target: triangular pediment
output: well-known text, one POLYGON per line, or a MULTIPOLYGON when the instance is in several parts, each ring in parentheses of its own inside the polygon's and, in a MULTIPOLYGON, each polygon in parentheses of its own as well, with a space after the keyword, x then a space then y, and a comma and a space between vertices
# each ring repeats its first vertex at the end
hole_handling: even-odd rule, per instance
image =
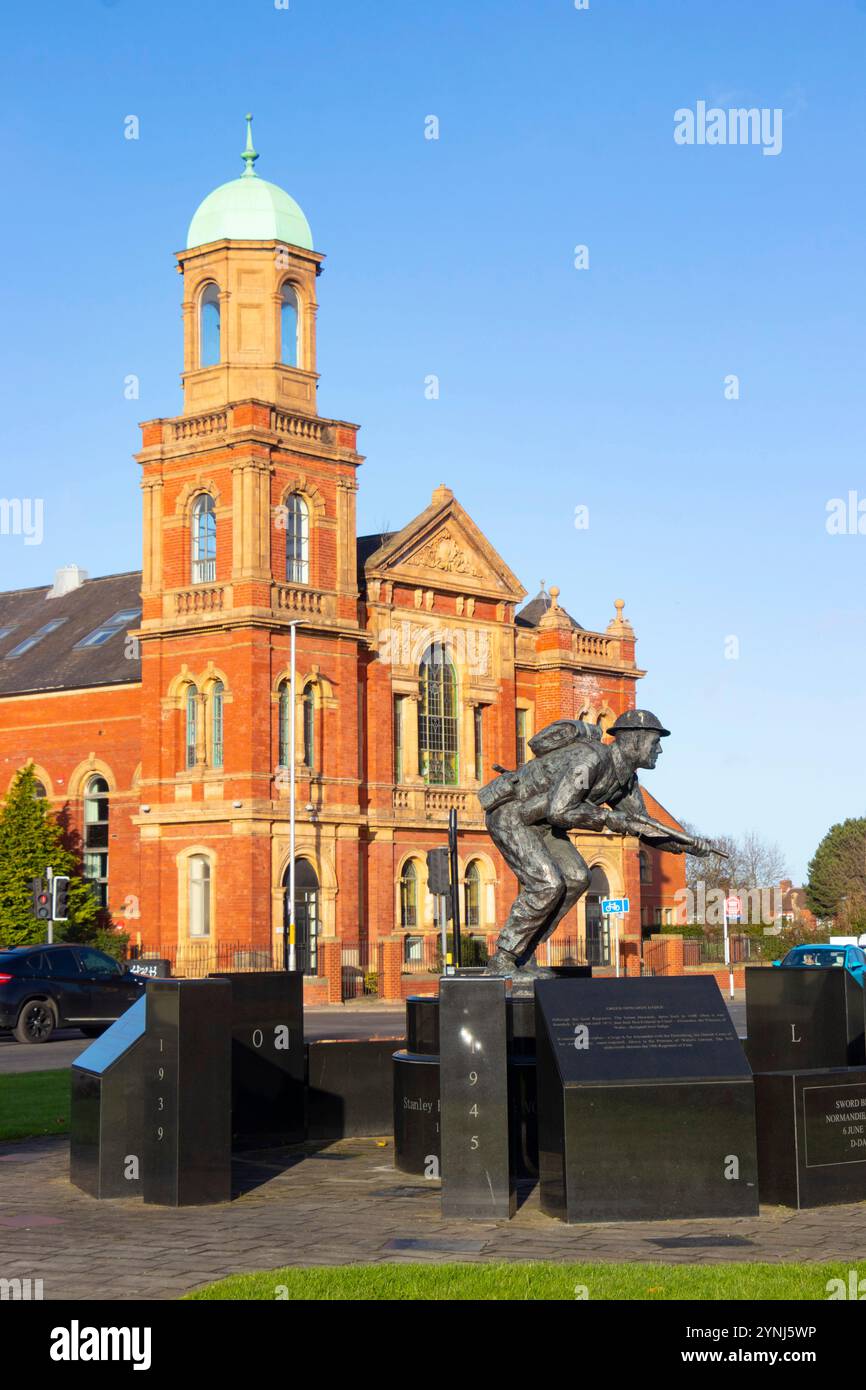
POLYGON ((400 531, 390 536, 366 561, 365 572, 368 580, 376 578, 439 589, 489 596, 501 601, 519 602, 527 592, 502 558, 446 487, 437 489, 429 507, 400 531))

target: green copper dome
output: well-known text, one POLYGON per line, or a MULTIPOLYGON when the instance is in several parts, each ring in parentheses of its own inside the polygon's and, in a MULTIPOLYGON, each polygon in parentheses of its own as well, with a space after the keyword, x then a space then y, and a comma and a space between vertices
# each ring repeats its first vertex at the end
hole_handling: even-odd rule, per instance
POLYGON ((313 249, 312 233, 304 213, 296 202, 281 188, 258 177, 253 166, 258 157, 252 145, 251 126, 252 116, 247 116, 247 144, 242 156, 247 166, 243 175, 218 187, 205 198, 194 214, 188 231, 187 249, 223 239, 244 240, 277 240, 309 250, 313 249))

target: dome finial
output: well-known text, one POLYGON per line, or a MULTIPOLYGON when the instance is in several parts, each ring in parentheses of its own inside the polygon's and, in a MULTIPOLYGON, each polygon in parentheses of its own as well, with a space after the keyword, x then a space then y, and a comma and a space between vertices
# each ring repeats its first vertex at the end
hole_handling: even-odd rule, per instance
POLYGON ((253 117, 252 114, 247 114, 245 118, 247 123, 247 128, 246 145, 242 157, 246 163, 246 167, 242 177, 256 177, 254 166, 259 156, 253 147, 251 126, 253 117))

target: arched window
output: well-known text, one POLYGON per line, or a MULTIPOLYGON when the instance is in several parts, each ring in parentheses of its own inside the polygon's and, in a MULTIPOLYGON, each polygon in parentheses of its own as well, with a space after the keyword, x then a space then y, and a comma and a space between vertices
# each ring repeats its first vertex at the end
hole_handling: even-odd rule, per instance
POLYGON ((84 794, 84 835, 83 858, 84 875, 90 882, 101 907, 106 908, 108 901, 109 794, 108 782, 100 775, 94 775, 87 783, 84 794))
POLYGON ((291 694, 290 683, 287 679, 280 683, 278 694, 278 766, 285 768, 289 767, 291 752, 291 694))
POLYGON ((209 859, 204 855, 198 854, 190 857, 188 861, 189 923, 189 937, 209 937, 211 932, 211 867, 209 859))
POLYGON ((430 785, 456 785, 458 781, 458 719, 456 674, 442 643, 433 643, 421 661, 419 715, 419 747, 421 774, 430 785))
POLYGON ((186 711, 185 742, 186 750, 185 761, 187 769, 193 768, 196 763, 198 716, 198 694, 197 687, 193 684, 189 684, 186 690, 186 711))
POLYGON ((223 724, 224 686, 221 681, 216 681, 212 687, 211 694, 211 711, 212 733, 211 765, 216 768, 222 768, 224 759, 223 748, 223 724))
POLYGON ((418 892, 417 871, 413 861, 409 860, 405 864, 402 870, 400 881, 400 920, 402 928, 413 928, 418 926, 418 892))
POLYGON ((44 799, 47 794, 44 784, 36 777, 33 784, 33 793, 36 800, 44 799))
POLYGON ((480 926, 480 912, 481 878, 479 866, 477 861, 472 861, 467 867, 465 878, 465 923, 467 928, 480 926))
POLYGON ((199 367, 206 367, 218 364, 221 358, 220 335, 220 313, 219 288, 214 282, 210 282, 203 291, 200 300, 199 337, 199 367))
POLYGON ((307 504, 304 498, 297 494, 292 494, 286 500, 286 575, 288 581, 305 584, 309 583, 309 513, 307 504))
POLYGON ((642 849, 639 853, 640 879, 640 883, 652 883, 652 868, 649 854, 642 849))
POLYGON ((203 493, 196 498, 192 511, 192 584, 214 582, 216 575, 216 521, 214 500, 209 494, 203 493))
POLYGON ((298 367, 298 305, 297 296, 291 284, 287 283, 283 285, 281 301, 281 358, 282 364, 292 367, 298 367))
POLYGON ((315 754, 314 738, 315 732, 315 691, 312 683, 307 683, 304 688, 303 695, 303 760, 304 766, 310 769, 314 768, 315 754))

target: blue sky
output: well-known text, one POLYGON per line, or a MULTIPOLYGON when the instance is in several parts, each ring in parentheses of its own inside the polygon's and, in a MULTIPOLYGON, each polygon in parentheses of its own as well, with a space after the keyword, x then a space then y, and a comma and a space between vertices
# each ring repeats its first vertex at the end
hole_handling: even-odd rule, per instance
POLYGON ((0 587, 47 583, 56 566, 74 560, 95 574, 139 567, 138 420, 180 412, 180 283, 172 262, 198 201, 240 170, 244 112, 254 111, 259 174, 286 187, 304 208, 326 261, 319 320, 320 412, 362 423, 361 530, 399 526, 423 508, 437 483, 447 482, 533 594, 543 577, 583 626, 603 629, 621 596, 639 639, 640 697, 675 732, 647 785, 675 812, 710 832, 756 830, 784 846, 795 880, 830 823, 865 811, 866 781, 860 749, 866 665, 865 536, 827 534, 826 502, 866 488, 864 465, 864 197, 866 2, 635 0, 575 10, 573 0, 438 0, 437 4, 311 0, 192 3, 51 0, 5 12, 0 64, 7 189, 0 234, 2 253, 2 496, 45 498, 44 543, 0 535, 0 587), (680 146, 673 141, 675 110, 718 105, 783 109, 783 146, 774 158, 755 146, 680 146), (124 400, 124 378, 140 377, 140 400, 124 400), (440 376, 440 400, 425 400, 424 379, 440 376), (574 269, 575 245, 589 246, 589 270, 574 269), (140 139, 124 139, 125 116, 139 117, 140 139), (727 375, 740 377, 740 399, 724 399, 727 375), (439 118, 440 139, 424 139, 425 116, 439 118), (589 506, 589 529, 574 529, 577 505, 589 506), (739 659, 725 659, 728 637, 739 639, 739 659))

